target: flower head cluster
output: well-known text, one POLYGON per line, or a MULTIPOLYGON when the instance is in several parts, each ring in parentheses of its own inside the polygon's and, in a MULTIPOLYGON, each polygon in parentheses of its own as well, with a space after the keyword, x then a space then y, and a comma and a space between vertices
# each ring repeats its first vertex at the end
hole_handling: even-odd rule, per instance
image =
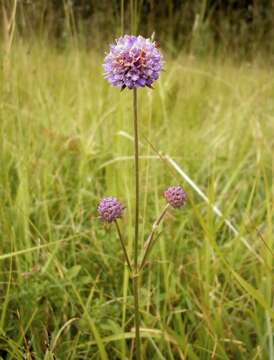
POLYGON ((111 222, 117 219, 122 217, 122 212, 123 214, 124 207, 116 198, 112 197, 107 197, 102 199, 101 199, 98 205, 97 210, 99 215, 102 220, 109 222, 111 222))
POLYGON ((185 203, 186 199, 186 195, 184 190, 179 186, 171 186, 173 187, 169 187, 164 193, 164 196, 167 202, 174 208, 178 208, 182 207, 185 203))
POLYGON ((158 49, 157 44, 154 42, 141 36, 134 36, 126 35, 116 40, 116 43, 110 46, 110 50, 105 59, 103 66, 105 73, 105 77, 112 85, 123 89, 126 88, 132 89, 146 86, 150 87, 154 81, 158 79, 160 71, 162 70, 162 56, 158 49))

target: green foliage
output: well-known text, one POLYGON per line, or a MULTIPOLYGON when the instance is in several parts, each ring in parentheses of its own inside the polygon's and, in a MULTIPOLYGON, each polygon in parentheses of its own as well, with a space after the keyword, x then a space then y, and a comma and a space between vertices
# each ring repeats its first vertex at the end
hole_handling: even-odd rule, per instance
MULTIPOLYGON (((96 205, 102 195, 115 195, 127 205, 126 216, 121 222, 130 253, 132 249, 133 177, 131 91, 120 92, 110 87, 103 78, 101 65, 103 53, 89 52, 72 46, 62 51, 46 44, 15 42, 8 67, 1 75, 0 140, 0 234, 1 248, 0 263, 1 275, 0 356, 7 359, 129 359, 133 336, 133 302, 128 273, 123 264, 121 249, 114 228, 105 227, 97 218, 96 205)), ((273 359, 273 166, 273 69, 259 62, 235 64, 227 60, 198 60, 193 56, 180 55, 176 60, 166 59, 166 70, 153 91, 146 89, 140 91, 142 198, 142 240, 147 237, 152 223, 164 204, 162 192, 170 184, 182 184, 188 193, 188 203, 182 211, 171 211, 165 221, 143 278, 141 297, 143 351, 147 359, 273 359), (209 198, 237 228, 239 235, 235 236, 226 225, 183 179, 155 154, 146 138, 160 151, 170 155, 209 198), (243 244, 242 237, 246 239, 252 251, 243 244)))
MULTIPOLYGON (((65 48, 71 37, 80 41, 87 46, 93 48, 106 39, 112 39, 123 33, 140 33, 148 37, 155 32, 158 40, 173 54, 177 54, 182 49, 190 50, 196 54, 211 54, 217 51, 225 52, 241 58, 251 57, 263 50, 269 55, 273 54, 274 22, 273 2, 269 0, 238 0, 168 0, 164 1, 150 0, 59 0, 11 0, 3 1, 3 5, 0 9, 0 21, 5 33, 7 22, 12 15, 15 3, 16 32, 25 38, 36 38, 40 36, 57 42, 60 47, 65 48)), ((9 28, 7 33, 14 32, 9 28)))

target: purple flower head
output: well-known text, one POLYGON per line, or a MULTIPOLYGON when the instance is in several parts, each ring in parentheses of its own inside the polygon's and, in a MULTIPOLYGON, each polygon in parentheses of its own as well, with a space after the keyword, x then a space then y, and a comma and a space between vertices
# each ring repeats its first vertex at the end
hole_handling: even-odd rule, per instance
POLYGON ((109 222, 111 222, 117 219, 122 217, 122 213, 124 209, 124 207, 116 198, 112 197, 107 197, 102 199, 101 199, 98 205, 97 210, 99 215, 102 220, 109 222))
POLYGON ((153 82, 158 79, 160 71, 162 70, 162 56, 158 49, 156 42, 154 42, 141 36, 134 36, 126 35, 116 40, 115 44, 111 45, 109 52, 105 58, 103 66, 105 73, 105 77, 111 85, 124 89, 125 88, 132 89, 146 86, 151 87, 153 82))
POLYGON ((167 202, 174 208, 178 208, 182 207, 185 203, 186 199, 186 195, 184 190, 179 186, 171 186, 173 187, 170 187, 164 192, 164 196, 167 202))

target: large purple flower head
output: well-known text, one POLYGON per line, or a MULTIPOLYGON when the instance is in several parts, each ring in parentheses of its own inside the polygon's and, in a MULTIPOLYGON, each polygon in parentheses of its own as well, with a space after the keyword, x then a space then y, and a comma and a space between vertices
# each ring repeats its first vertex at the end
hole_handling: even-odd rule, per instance
POLYGON ((171 186, 173 187, 169 187, 164 193, 164 196, 166 200, 169 204, 171 206, 174 208, 178 208, 182 207, 185 203, 186 199, 186 195, 184 190, 179 186, 171 186))
POLYGON ((111 222, 117 219, 122 217, 122 212, 123 214, 124 207, 116 198, 112 197, 107 197, 102 199, 101 199, 98 205, 97 210, 99 215, 102 220, 109 222, 111 222))
POLYGON ((132 89, 146 86, 150 87, 154 81, 158 79, 160 71, 162 70, 162 56, 158 49, 156 42, 154 42, 141 36, 134 36, 126 35, 116 40, 115 44, 110 46, 110 50, 105 59, 103 66, 105 73, 105 78, 114 86, 119 87, 122 89, 127 88, 132 89))

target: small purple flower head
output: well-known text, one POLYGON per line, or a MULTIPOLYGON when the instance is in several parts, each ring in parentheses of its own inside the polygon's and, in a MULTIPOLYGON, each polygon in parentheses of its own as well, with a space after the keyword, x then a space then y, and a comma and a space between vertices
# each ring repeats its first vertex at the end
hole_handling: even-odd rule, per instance
POLYGON ((169 187, 164 193, 164 196, 166 200, 169 204, 171 206, 174 208, 179 208, 183 206, 185 204, 186 200, 186 194, 182 187, 178 186, 171 186, 173 187, 169 187))
POLYGON ((109 52, 105 58, 103 66, 105 73, 105 77, 111 85, 124 89, 125 88, 132 89, 146 86, 151 87, 153 82, 158 79, 160 71, 161 71, 163 66, 162 61, 162 56, 156 43, 139 35, 140 36, 134 36, 126 35, 116 40, 115 44, 111 45, 109 52))
POLYGON ((97 210, 99 215, 101 219, 110 223, 111 222, 117 219, 122 217, 122 213, 124 209, 124 207, 116 198, 112 197, 107 197, 102 199, 101 199, 98 205, 97 210))

